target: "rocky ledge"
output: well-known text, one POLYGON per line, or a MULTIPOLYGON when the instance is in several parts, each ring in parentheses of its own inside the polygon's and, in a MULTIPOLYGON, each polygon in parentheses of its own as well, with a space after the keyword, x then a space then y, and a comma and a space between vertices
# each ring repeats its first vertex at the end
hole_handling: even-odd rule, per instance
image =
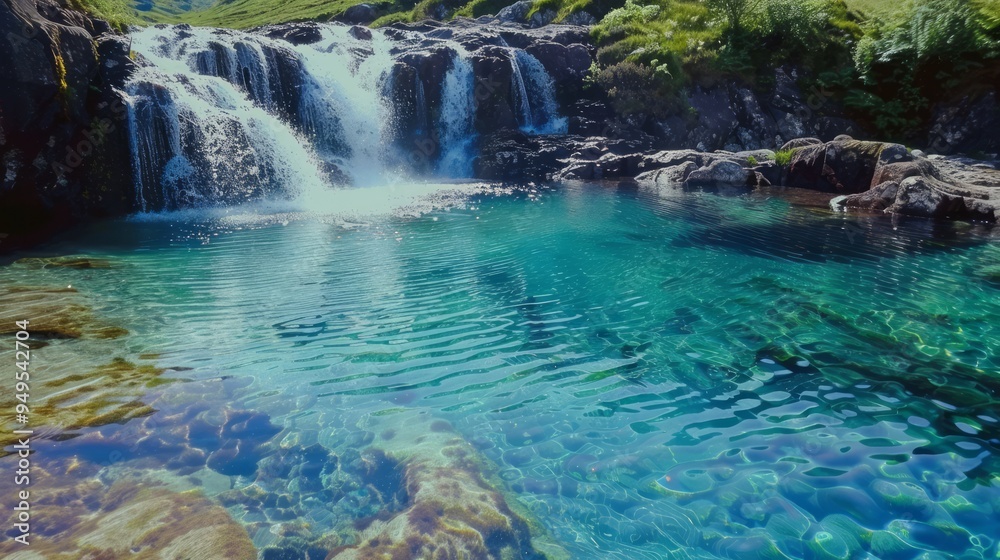
POLYGON ((834 208, 879 211, 889 214, 994 223, 1000 211, 1000 162, 981 161, 955 156, 927 155, 899 144, 856 140, 844 135, 826 143, 812 137, 792 140, 776 151, 768 149, 741 151, 656 150, 647 142, 576 136, 530 137, 517 132, 496 134, 485 140, 481 156, 475 162, 476 175, 484 179, 508 182, 625 179, 660 187, 692 187, 696 188, 788 186, 830 193, 834 208))

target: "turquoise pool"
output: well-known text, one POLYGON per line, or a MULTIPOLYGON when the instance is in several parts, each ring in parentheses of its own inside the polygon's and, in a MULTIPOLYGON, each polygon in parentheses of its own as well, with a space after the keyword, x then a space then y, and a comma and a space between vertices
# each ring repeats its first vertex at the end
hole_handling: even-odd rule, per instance
POLYGON ((34 353, 35 369, 51 376, 116 358, 166 369, 161 378, 181 381, 147 384, 140 399, 152 408, 125 420, 63 431, 50 428, 36 445, 35 464, 51 473, 35 489, 139 475, 157 477, 177 492, 197 488, 247 530, 257 549, 319 558, 327 532, 348 546, 362 519, 394 506, 361 490, 331 496, 331 477, 307 488, 304 467, 277 468, 280 462, 307 464, 310 448, 338 457, 341 466, 415 413, 448 425, 475 448, 503 492, 573 558, 616 559, 711 558, 998 558, 1000 549, 1000 237, 975 226, 839 214, 780 196, 649 190, 626 184, 575 184, 514 190, 456 185, 424 189, 393 203, 368 205, 375 190, 332 196, 325 209, 249 208, 137 217, 77 231, 32 256, 75 255, 104 261, 107 268, 58 267, 10 261, 0 269, 0 285, 73 287, 99 317, 130 332, 114 340, 56 338, 34 353), (253 450, 200 434, 217 428, 221 410, 239 410, 253 450), (285 497, 279 504, 232 498, 250 488, 285 497))

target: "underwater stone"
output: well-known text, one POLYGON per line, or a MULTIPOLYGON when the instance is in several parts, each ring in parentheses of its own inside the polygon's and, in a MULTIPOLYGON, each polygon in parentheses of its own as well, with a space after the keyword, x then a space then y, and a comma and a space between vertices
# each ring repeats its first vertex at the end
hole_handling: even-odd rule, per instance
POLYGON ((128 333, 125 329, 105 323, 94 316, 92 310, 84 298, 76 289, 68 287, 39 287, 10 286, 0 289, 0 296, 4 301, 4 306, 0 310, 0 335, 14 334, 19 329, 14 322, 27 317, 31 317, 30 330, 32 339, 74 339, 79 338, 102 339, 117 339, 128 333))
MULTIPOLYGON (((245 530, 229 516, 225 510, 197 492, 173 492, 156 481, 128 475, 109 485, 98 482, 96 465, 65 461, 33 469, 34 501, 32 505, 34 528, 30 547, 36 558, 224 558, 234 560, 255 560, 257 552, 245 530)), ((0 557, 11 558, 22 545, 7 540, 0 543, 0 557)), ((14 491, 0 480, 0 491, 14 491)))
POLYGON ((15 261, 15 264, 31 268, 53 268, 88 269, 104 269, 111 268, 111 261, 104 259, 85 257, 62 256, 60 257, 30 258, 22 258, 15 261))
POLYGON ((329 558, 339 560, 356 560, 372 558, 428 558, 447 557, 504 560, 519 558, 566 558, 565 552, 544 538, 537 525, 528 521, 527 513, 514 513, 505 497, 489 481, 495 471, 476 456, 474 448, 450 430, 431 430, 433 419, 427 414, 404 412, 372 420, 395 426, 397 433, 390 441, 379 439, 362 456, 369 455, 375 450, 384 451, 385 460, 369 459, 391 465, 402 471, 402 484, 406 487, 407 502, 404 510, 386 519, 375 519, 364 531, 358 544, 334 549, 329 558))

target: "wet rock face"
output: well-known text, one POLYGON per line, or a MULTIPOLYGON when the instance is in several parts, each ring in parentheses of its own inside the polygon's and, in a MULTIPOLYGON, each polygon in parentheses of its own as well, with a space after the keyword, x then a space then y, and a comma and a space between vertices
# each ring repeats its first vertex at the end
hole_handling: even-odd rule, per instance
POLYGON ((0 220, 6 233, 16 234, 4 244, 9 247, 18 241, 17 233, 34 231, 43 235, 60 220, 67 221, 84 217, 120 214, 130 210, 130 166, 124 104, 111 87, 122 85, 133 64, 128 55, 127 45, 115 39, 106 23, 63 8, 48 0, 14 0, 0 4, 0 40, 4 54, 0 59, 0 132, 0 220))

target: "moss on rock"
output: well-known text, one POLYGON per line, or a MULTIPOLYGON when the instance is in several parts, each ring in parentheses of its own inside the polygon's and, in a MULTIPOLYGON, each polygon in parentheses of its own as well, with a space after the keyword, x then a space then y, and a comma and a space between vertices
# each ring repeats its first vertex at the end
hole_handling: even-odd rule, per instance
POLYGON ((492 468, 480 458, 471 445, 444 423, 435 421, 426 413, 407 412, 373 419, 374 426, 367 427, 375 433, 392 434, 391 439, 377 438, 372 445, 401 462, 408 500, 405 510, 385 520, 375 520, 360 534, 358 545, 336 548, 327 558, 339 560, 360 560, 422 558, 477 558, 503 560, 518 558, 568 558, 564 551, 548 540, 526 511, 515 512, 492 473, 492 468))

